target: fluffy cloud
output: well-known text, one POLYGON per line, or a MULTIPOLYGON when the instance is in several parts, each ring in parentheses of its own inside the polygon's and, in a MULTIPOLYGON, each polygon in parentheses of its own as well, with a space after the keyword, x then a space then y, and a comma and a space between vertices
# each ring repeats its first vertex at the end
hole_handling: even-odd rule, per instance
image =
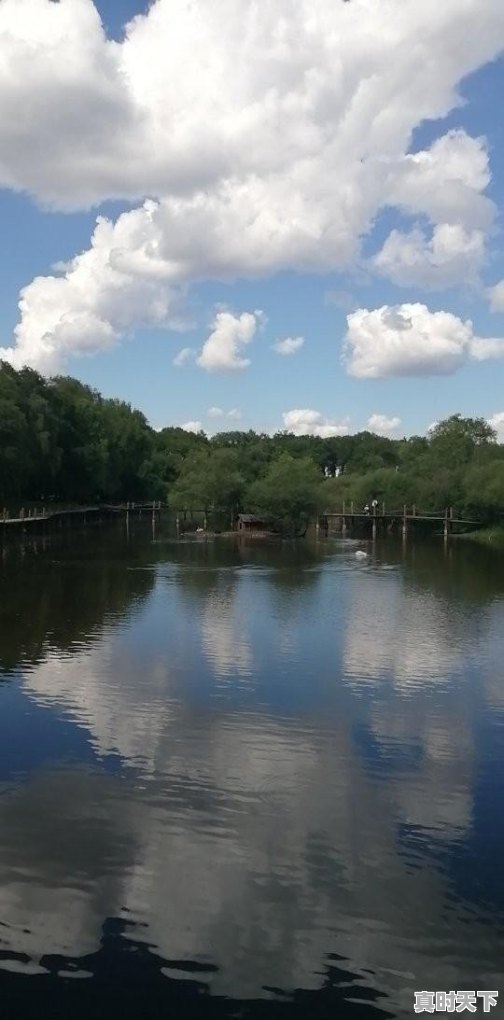
POLYGON ((489 298, 491 310, 496 312, 500 312, 504 311, 504 279, 494 286, 487 289, 487 294, 489 298))
POLYGON ((390 418, 385 415, 376 413, 371 415, 367 422, 366 427, 369 431, 380 435, 387 436, 393 435, 397 430, 401 424, 401 419, 396 416, 390 418))
POLYGON ((504 357, 504 339, 500 338, 482 338, 474 337, 470 345, 470 356, 476 360, 481 361, 492 359, 496 359, 504 357))
POLYGON ((272 349, 277 353, 283 356, 289 356, 295 354, 304 344, 304 338, 300 336, 296 337, 288 337, 282 340, 278 340, 272 345, 272 349))
POLYGON ((203 428, 202 422, 198 420, 190 421, 185 423, 180 426, 184 431, 196 433, 200 432, 203 428))
POLYGON ((208 417, 214 419, 219 418, 226 417, 232 420, 238 420, 242 417, 240 409, 234 408, 226 412, 222 408, 215 406, 208 408, 207 415, 208 417))
POLYGON ((216 314, 212 327, 212 331, 206 340, 200 353, 196 359, 199 366, 210 372, 223 371, 240 371, 249 366, 250 360, 241 356, 241 349, 252 341, 262 317, 262 312, 258 311, 251 313, 245 312, 238 316, 226 311, 221 311, 216 314))
POLYGON ((392 230, 379 253, 371 260, 375 270, 399 286, 420 286, 427 289, 440 290, 461 282, 476 283, 485 258, 485 236, 482 230, 467 231, 461 224, 443 224, 435 227, 429 240, 424 231, 417 227, 408 232, 392 230))
POLYGON ((458 370, 468 358, 478 359, 504 357, 504 340, 475 337, 471 321, 464 322, 452 314, 444 311, 432 312, 424 305, 416 303, 382 307, 374 310, 360 309, 347 316, 348 329, 345 342, 344 358, 350 375, 365 378, 379 378, 411 376, 448 375, 458 370))
POLYGON ((497 434, 497 438, 499 443, 504 443, 504 411, 502 412, 497 412, 488 420, 488 424, 495 430, 497 434))
POLYGON ((282 414, 285 429, 297 436, 308 435, 317 436, 323 438, 327 438, 338 436, 348 435, 350 430, 349 427, 348 418, 340 422, 332 421, 323 417, 321 413, 317 411, 309 409, 293 409, 282 414))
POLYGON ((441 289, 462 283, 476 283, 484 263, 486 237, 495 217, 495 206, 483 193, 491 179, 485 139, 470 138, 463 130, 454 130, 434 142, 430 149, 406 156, 389 180, 388 203, 411 215, 422 214, 430 220, 430 229, 416 225, 408 231, 393 229, 380 251, 371 261, 372 268, 401 286, 415 285, 431 289, 441 289))
POLYGON ((186 347, 181 349, 173 359, 172 364, 177 367, 181 367, 188 363, 196 357, 196 353, 193 348, 186 347))
POLYGON ((86 354, 113 346, 121 336, 138 326, 180 328, 182 289, 172 287, 153 258, 142 252, 142 234, 145 222, 154 212, 154 204, 147 202, 142 210, 132 211, 120 217, 115 225, 102 217, 98 219, 90 249, 74 258, 61 276, 37 277, 21 292, 20 303, 21 319, 16 329, 16 347, 9 349, 0 349, 0 355, 17 367, 28 364, 48 374, 59 370, 70 353, 86 354))
MULTIPOLYGON (((483 11, 478 0, 448 0, 440 7, 431 0, 420 6, 409 0, 353 0, 349 6, 321 0, 315 10, 303 0, 278 0, 260 15, 243 0, 224 0, 217 8, 198 0, 189 6, 184 0, 156 0, 147 14, 131 21, 120 44, 107 39, 92 0, 3 0, 0 7, 2 140, 0 170, 1 185, 28 191, 46 203, 62 208, 82 207, 109 198, 141 199, 147 195, 196 195, 228 182, 238 185, 252 175, 279 177, 300 192, 312 173, 318 181, 315 155, 325 175, 334 163, 342 169, 349 184, 362 156, 366 161, 402 155, 413 127, 424 119, 442 116, 457 102, 455 88, 462 77, 499 53, 504 41, 500 0, 488 0, 483 11), (391 29, 382 32, 384 17, 391 29)), ((390 192, 397 190, 404 205, 416 208, 418 191, 431 209, 440 172, 455 180, 465 153, 460 145, 440 146, 428 157, 409 157, 401 174, 402 186, 384 173, 390 192)), ((480 190, 485 168, 466 174, 463 183, 480 190)), ((357 186, 339 205, 357 199, 357 186)), ((447 186, 451 206, 458 199, 447 186)))
POLYGON ((490 181, 490 172, 485 139, 472 137, 462 130, 452 130, 435 141, 429 149, 406 155, 390 175, 388 181, 388 203, 414 215, 422 213, 433 223, 461 224, 467 229, 486 229, 491 226, 495 211, 493 204, 483 193, 490 181))
MULTIPOLYGON (((78 256, 60 276, 40 277, 23 289, 15 347, 1 353, 15 364, 31 363, 47 372, 59 367, 68 355, 108 347, 137 325, 170 327, 179 321, 181 289, 192 280, 257 276, 285 269, 325 271, 348 267, 359 254, 360 243, 381 208, 394 205, 413 217, 427 216, 433 226, 461 226, 465 247, 478 249, 476 231, 487 231, 495 211, 483 193, 489 178, 487 154, 481 141, 453 131, 424 152, 408 153, 412 132, 419 123, 445 116, 458 102, 457 87, 462 78, 497 55, 504 43, 501 1, 438 0, 355 0, 351 2, 280 0, 261 10, 243 0, 223 0, 217 5, 197 0, 157 0, 145 15, 133 19, 120 43, 107 39, 92 0, 2 0, 0 7, 0 186, 28 192, 41 202, 60 209, 79 208, 114 197, 140 203, 111 222, 100 221, 88 251, 78 256)), ((440 248, 439 233, 420 247, 422 273, 440 248)), ((404 252, 392 261, 396 275, 404 261, 404 252)))

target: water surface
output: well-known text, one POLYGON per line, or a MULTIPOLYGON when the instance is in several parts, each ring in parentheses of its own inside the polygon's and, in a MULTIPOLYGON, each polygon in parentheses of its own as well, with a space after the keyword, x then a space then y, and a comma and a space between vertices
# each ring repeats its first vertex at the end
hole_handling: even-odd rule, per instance
POLYGON ((369 1020, 413 1015, 414 989, 501 989, 504 922, 504 559, 464 545, 378 543, 363 564, 355 559, 355 544, 334 539, 297 543, 191 539, 177 543, 166 527, 134 522, 3 545, 0 578, 0 990, 5 1016, 63 1018, 246 1018, 250 1020, 369 1020))

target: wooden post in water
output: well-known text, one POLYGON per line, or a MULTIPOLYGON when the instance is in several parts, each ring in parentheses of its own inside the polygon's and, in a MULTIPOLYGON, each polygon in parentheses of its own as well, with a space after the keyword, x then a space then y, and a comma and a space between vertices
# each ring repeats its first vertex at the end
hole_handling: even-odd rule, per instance
POLYGON ((451 533, 453 528, 452 521, 453 523, 453 515, 454 517, 453 507, 445 509, 444 532, 444 537, 446 542, 451 533))
POLYGON ((377 508, 375 504, 372 509, 373 509, 373 513, 372 534, 372 538, 373 542, 376 540, 377 528, 376 514, 377 508))
POLYGON ((402 528, 403 538, 406 538, 407 534, 407 507, 405 504, 403 507, 403 523, 402 528))
POLYGON ((342 507, 342 511, 343 515, 342 520, 342 534, 346 534, 347 527, 346 522, 346 506, 345 502, 343 502, 342 507))

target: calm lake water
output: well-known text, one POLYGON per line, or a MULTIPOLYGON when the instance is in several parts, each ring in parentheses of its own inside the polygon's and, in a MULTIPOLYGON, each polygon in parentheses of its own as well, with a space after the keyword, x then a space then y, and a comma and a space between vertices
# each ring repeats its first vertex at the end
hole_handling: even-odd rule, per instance
POLYGON ((359 1020, 413 1016, 414 989, 500 989, 501 1001, 491 1016, 503 1016, 504 836, 504 558, 465 545, 378 543, 364 563, 355 558, 356 544, 335 539, 291 543, 229 540, 176 542, 165 524, 153 535, 149 523, 134 522, 127 533, 124 523, 4 545, 0 576, 0 995, 1 1015, 13 1020, 125 1019, 359 1020))

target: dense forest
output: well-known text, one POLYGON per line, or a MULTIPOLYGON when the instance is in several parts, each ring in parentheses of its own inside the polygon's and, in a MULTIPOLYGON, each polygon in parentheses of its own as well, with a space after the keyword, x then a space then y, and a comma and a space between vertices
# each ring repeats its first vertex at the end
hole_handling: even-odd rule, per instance
POLYGON ((362 506, 374 498, 396 509, 406 503, 427 510, 453 506, 457 511, 489 524, 500 523, 504 509, 504 449, 485 419, 453 416, 441 422, 425 437, 392 440, 365 431, 352 436, 326 438, 233 431, 209 437, 174 427, 153 431, 142 413, 121 400, 108 399, 73 378, 59 377, 47 380, 29 368, 18 371, 0 362, 0 508, 19 501, 52 501, 75 504, 159 498, 177 510, 218 509, 233 513, 240 509, 266 511, 285 521, 307 519, 317 511, 340 507, 344 500, 362 506))

